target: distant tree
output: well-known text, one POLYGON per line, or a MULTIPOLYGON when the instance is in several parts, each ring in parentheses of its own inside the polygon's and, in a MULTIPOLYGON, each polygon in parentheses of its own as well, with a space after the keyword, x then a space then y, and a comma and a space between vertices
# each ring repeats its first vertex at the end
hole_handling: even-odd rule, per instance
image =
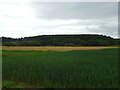
POLYGON ((39 42, 35 41, 23 41, 18 44, 21 46, 40 46, 41 44, 39 42))
POLYGON ((114 39, 109 36, 94 34, 73 34, 68 35, 62 34, 64 35, 43 35, 39 36, 27 37, 15 39, 14 38, 2 37, 2 42, 7 42, 7 43, 3 43, 3 45, 15 45, 12 43, 10 42, 15 42, 18 46, 106 46, 119 44, 120 46, 120 39, 114 39), (8 43, 9 41, 10 43, 8 43))
POLYGON ((15 42, 3 42, 2 45, 5 46, 17 46, 19 45, 15 42))

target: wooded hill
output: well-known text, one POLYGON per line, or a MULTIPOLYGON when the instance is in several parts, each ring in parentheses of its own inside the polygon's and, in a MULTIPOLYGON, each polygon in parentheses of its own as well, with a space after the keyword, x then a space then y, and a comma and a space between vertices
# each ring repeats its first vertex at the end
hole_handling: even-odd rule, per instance
POLYGON ((43 35, 37 36, 27 37, 15 39, 15 38, 2 37, 2 45, 5 46, 107 46, 116 45, 120 44, 119 39, 114 39, 109 36, 94 34, 76 34, 72 35, 43 35))

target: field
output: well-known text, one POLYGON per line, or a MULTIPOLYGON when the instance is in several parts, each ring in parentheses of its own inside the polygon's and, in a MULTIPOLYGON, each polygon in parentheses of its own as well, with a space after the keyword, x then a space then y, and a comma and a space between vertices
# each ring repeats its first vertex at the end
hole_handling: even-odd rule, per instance
POLYGON ((92 47, 94 46, 85 47, 87 46, 83 47, 84 46, 80 47, 72 47, 68 46, 70 47, 66 46, 41 46, 35 47, 37 46, 33 47, 35 46, 31 47, 33 46, 25 46, 27 47, 23 46, 25 47, 19 46, 21 47, 17 46, 12 46, 14 47, 10 46, 4 46, 3 45, 2 50, 34 50, 41 51, 39 50, 45 51, 49 50, 56 51, 64 51, 77 50, 96 50, 101 49, 114 48, 118 48, 116 47, 109 47, 105 46, 107 47, 103 46, 99 46, 95 47, 96 46, 92 47))
MULTIPOLYGON (((63 49, 63 51, 57 51, 58 49, 55 51, 29 51, 33 49, 31 49, 28 51, 12 50, 7 50, 3 49, 3 87, 14 88, 41 88, 90 88, 117 88, 118 86, 118 71, 117 67, 118 59, 118 51, 115 47, 114 49, 110 49, 90 50, 77 50, 67 51, 63 49)), ((44 47, 42 48, 46 48, 48 47, 44 47)), ((28 48, 26 49, 24 50, 28 50, 28 48)), ((12 47, 7 47, 10 48, 12 47)), ((44 49, 47 50, 49 49, 44 49)))

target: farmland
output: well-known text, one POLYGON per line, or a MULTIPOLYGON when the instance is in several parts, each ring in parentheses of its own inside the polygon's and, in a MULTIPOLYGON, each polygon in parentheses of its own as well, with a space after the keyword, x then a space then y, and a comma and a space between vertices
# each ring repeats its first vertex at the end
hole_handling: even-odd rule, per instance
POLYGON ((31 88, 32 85, 35 88, 84 88, 117 88, 118 86, 118 71, 117 67, 118 59, 118 50, 115 48, 111 49, 106 48, 108 49, 90 50, 77 50, 77 49, 70 51, 64 50, 60 51, 56 50, 52 51, 45 51, 49 49, 47 49, 44 51, 34 51, 32 50, 26 51, 15 49, 17 50, 3 50, 3 74, 3 87, 18 88, 21 86, 16 86, 17 83, 24 83, 23 88, 27 87, 31 88), (6 84, 7 80, 9 82, 6 84))
POLYGON ((83 46, 85 47, 81 46, 83 47, 75 47, 71 46, 73 47, 69 46, 70 47, 66 46, 4 46, 0 49, 5 50, 23 50, 21 51, 26 50, 32 50, 41 51, 39 50, 44 51, 50 50, 53 51, 64 51, 77 50, 94 50, 103 49, 114 48, 118 48, 117 46, 113 47, 111 46, 107 47, 109 46, 104 47, 106 46, 93 46, 95 47, 91 46, 87 46, 89 47, 83 46))

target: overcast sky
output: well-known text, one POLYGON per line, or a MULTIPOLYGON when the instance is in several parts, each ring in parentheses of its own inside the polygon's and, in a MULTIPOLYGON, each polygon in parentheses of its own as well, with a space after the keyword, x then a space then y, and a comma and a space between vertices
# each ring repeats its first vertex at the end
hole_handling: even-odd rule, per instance
POLYGON ((3 36, 16 38, 23 37, 40 35, 59 34, 101 34, 113 37, 113 38, 117 38, 118 36, 118 25, 117 27, 118 21, 118 3, 116 2, 7 2, 1 2, 0 5, 0 36, 3 36))

